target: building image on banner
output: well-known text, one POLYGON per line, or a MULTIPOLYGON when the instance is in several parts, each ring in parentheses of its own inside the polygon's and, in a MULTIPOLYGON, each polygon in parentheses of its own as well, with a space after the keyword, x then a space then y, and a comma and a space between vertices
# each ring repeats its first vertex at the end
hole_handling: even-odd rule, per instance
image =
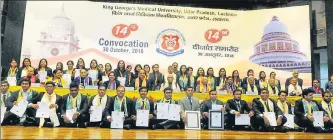
POLYGON ((270 22, 264 29, 264 33, 261 41, 254 46, 254 54, 250 57, 250 61, 251 61, 264 67, 267 67, 279 70, 290 71, 298 71, 302 73, 311 73, 311 61, 308 61, 306 55, 302 52, 300 50, 301 47, 297 41, 292 39, 288 32, 288 27, 284 23, 279 20, 277 16, 273 16, 272 20, 270 22))

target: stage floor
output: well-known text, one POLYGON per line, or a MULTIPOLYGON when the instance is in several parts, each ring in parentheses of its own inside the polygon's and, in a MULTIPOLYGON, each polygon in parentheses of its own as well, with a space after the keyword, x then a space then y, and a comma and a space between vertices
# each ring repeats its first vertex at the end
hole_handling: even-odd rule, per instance
POLYGON ((258 132, 236 131, 223 131, 203 130, 199 131, 193 130, 120 130, 112 129, 90 128, 50 128, 23 127, 19 126, 2 126, 1 129, 1 139, 62 139, 332 139, 333 134, 317 134, 313 133, 293 132, 284 133, 258 132))

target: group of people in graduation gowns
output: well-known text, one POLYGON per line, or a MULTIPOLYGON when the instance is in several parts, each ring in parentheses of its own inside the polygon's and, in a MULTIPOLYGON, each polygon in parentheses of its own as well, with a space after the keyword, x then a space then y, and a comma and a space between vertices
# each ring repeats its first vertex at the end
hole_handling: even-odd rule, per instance
POLYGON ((126 96, 125 86, 118 86, 116 90, 117 95, 110 97, 106 95, 107 85, 103 84, 98 85, 97 94, 91 97, 81 94, 79 84, 74 82, 70 84, 69 93, 63 96, 57 95, 54 91, 56 86, 54 82, 50 81, 45 83, 45 92, 39 93, 31 89, 31 81, 23 78, 20 82, 21 89, 12 93, 8 91, 9 85, 7 81, 1 81, 1 106, 6 107, 6 111, 1 125, 16 125, 46 127, 77 127, 81 128, 90 127, 95 127, 110 128, 111 122, 113 121, 112 112, 124 112, 124 121, 123 128, 128 129, 142 128, 161 129, 182 129, 189 123, 185 111, 200 111, 201 124, 203 129, 208 129, 208 122, 210 118, 208 112, 212 109, 213 105, 222 105, 218 110, 225 112, 225 123, 226 129, 237 130, 253 130, 265 132, 270 131, 283 132, 292 131, 294 130, 283 125, 288 121, 286 115, 291 114, 295 114, 294 123, 307 132, 329 132, 333 126, 333 118, 332 113, 333 107, 331 101, 332 96, 330 92, 324 92, 322 95, 323 101, 317 102, 313 100, 314 90, 309 88, 302 91, 302 98, 297 100, 293 113, 290 105, 287 101, 288 93, 284 91, 279 92, 277 102, 269 97, 269 89, 260 89, 259 98, 254 98, 252 102, 252 109, 246 101, 241 99, 243 91, 239 89, 233 92, 233 99, 230 99, 225 103, 217 99, 217 94, 216 90, 210 90, 208 100, 202 102, 193 95, 195 89, 191 86, 184 89, 186 96, 178 101, 172 99, 173 88, 167 87, 163 90, 164 94, 163 98, 155 102, 151 100, 147 97, 148 91, 148 87, 139 87, 138 92, 139 96, 135 99, 131 99, 126 96), (163 119, 157 119, 157 110, 156 103, 178 104, 180 107, 180 121, 176 121, 163 119), (55 116, 48 118, 37 118, 36 113, 39 107, 38 102, 46 102, 50 108, 50 112, 55 112, 55 116), (149 127, 136 127, 137 115, 137 110, 149 110, 149 127), (103 108, 102 119, 97 122, 89 122, 93 106, 99 106, 103 108), (18 116, 10 111, 14 106, 20 105, 23 99, 28 102, 25 112, 22 116, 18 116), (235 125, 235 117, 246 113, 250 118, 250 125, 243 126, 235 125), (313 112, 322 110, 324 126, 317 126, 313 124, 314 120, 313 112), (271 126, 270 120, 264 113, 274 113, 277 126, 271 126), (69 110, 73 113, 71 118, 68 117, 67 113, 69 110))

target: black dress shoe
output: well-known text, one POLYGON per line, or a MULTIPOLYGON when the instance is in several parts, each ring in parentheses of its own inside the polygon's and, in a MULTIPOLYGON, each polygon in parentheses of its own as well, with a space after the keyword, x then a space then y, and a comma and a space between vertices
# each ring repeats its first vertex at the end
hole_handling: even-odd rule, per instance
POLYGON ((78 123, 78 127, 81 128, 86 128, 88 126, 84 123, 78 123))
POLYGON ((51 128, 55 127, 54 126, 54 123, 52 122, 46 122, 45 126, 51 128))
POLYGON ((177 129, 180 129, 181 128, 179 124, 177 124, 176 128, 177 126, 177 129))
POLYGON ((156 125, 152 125, 152 130, 155 130, 157 126, 156 125))
POLYGON ((289 129, 288 128, 283 126, 282 128, 281 126, 281 132, 283 133, 287 133, 289 129))
POLYGON ((132 125, 127 124, 122 127, 126 129, 126 130, 130 130, 131 126, 132 125))

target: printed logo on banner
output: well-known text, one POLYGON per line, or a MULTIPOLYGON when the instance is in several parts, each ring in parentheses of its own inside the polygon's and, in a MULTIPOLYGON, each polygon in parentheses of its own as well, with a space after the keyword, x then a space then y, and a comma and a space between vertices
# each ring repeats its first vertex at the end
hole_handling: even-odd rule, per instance
POLYGON ((137 31, 138 29, 138 25, 136 24, 132 24, 128 26, 128 25, 123 24, 119 24, 115 26, 112 29, 112 33, 115 37, 120 38, 125 38, 129 36, 132 30, 133 31, 137 31))
POLYGON ((157 46, 156 50, 157 52, 167 56, 174 56, 179 55, 184 53, 184 51, 183 47, 184 47, 186 43, 185 42, 184 35, 183 37, 182 33, 175 29, 166 29, 159 33, 159 34, 156 40, 156 44, 157 46))
POLYGON ((205 39, 209 42, 212 43, 216 43, 220 41, 221 41, 222 37, 224 36, 228 36, 229 34, 229 30, 227 29, 218 30, 216 29, 208 29, 210 30, 206 31, 205 35, 205 39))

